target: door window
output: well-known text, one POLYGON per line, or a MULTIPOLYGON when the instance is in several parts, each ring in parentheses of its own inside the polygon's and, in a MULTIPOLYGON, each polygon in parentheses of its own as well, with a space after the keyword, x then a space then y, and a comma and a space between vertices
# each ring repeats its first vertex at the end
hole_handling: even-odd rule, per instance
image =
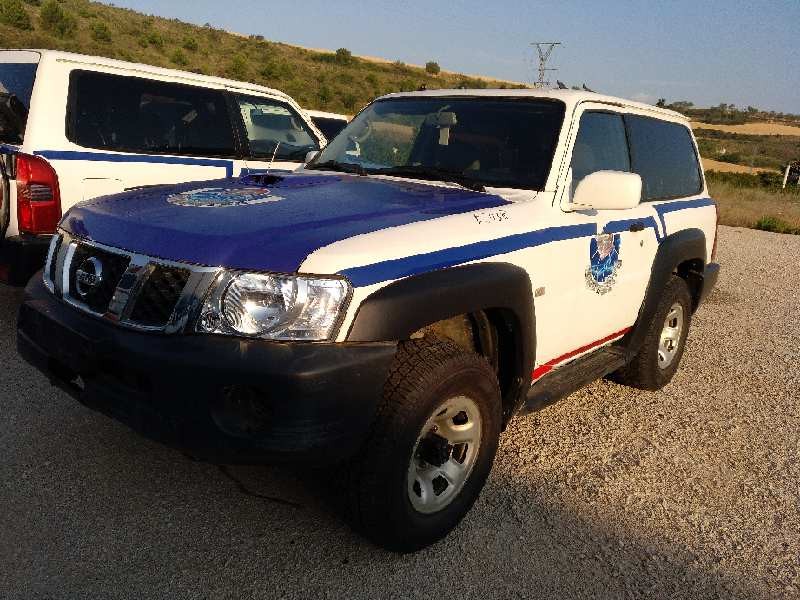
POLYGON ((289 105, 267 98, 237 96, 236 98, 241 114, 248 140, 251 158, 271 159, 274 155, 277 160, 303 160, 309 151, 319 150, 319 142, 311 133, 304 120, 289 105))
POLYGON ((70 89, 70 115, 67 138, 83 147, 150 154, 159 154, 231 157, 235 155, 234 133, 224 95, 221 91, 174 83, 88 71, 75 71, 71 74, 70 89))
POLYGON ((702 182, 697 154, 688 128, 680 124, 636 115, 626 116, 630 141, 633 171, 642 177, 644 200, 655 200, 690 196, 698 194, 702 189, 702 182))
POLYGON ((585 112, 580 119, 578 134, 574 146, 571 166, 573 191, 579 182, 588 175, 594 172, 604 170, 622 171, 629 172, 631 167, 624 122, 621 115, 603 112, 585 112))

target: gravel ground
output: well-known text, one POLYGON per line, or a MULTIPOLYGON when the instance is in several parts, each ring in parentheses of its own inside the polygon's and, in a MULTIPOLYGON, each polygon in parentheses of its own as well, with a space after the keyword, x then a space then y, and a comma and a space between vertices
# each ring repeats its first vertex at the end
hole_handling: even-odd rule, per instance
POLYGON ((415 555, 397 556, 373 547, 351 532, 328 506, 319 473, 272 467, 218 467, 189 461, 180 454, 143 439, 54 390, 16 356, 13 341, 14 312, 21 293, 0 289, 0 449, 0 598, 163 597, 289 598, 293 597, 544 598, 580 597, 725 598, 800 597, 800 411, 798 404, 800 345, 800 237, 721 227, 720 258, 724 266, 718 288, 695 318, 683 364, 672 384, 659 393, 643 393, 602 381, 539 413, 515 420, 506 432, 490 482, 467 520, 444 541, 415 555))

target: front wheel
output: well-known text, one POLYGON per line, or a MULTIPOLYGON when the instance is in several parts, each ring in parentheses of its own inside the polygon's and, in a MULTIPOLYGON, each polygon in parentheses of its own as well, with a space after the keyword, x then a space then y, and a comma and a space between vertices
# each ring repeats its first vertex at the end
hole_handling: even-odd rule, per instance
POLYGON ((393 551, 408 552, 420 549, 442 538, 458 524, 475 502, 489 474, 497 448, 501 426, 501 401, 497 378, 487 361, 478 355, 464 351, 450 341, 432 338, 402 342, 386 383, 382 403, 369 438, 357 457, 348 465, 347 480, 350 512, 356 528, 373 541, 393 551))

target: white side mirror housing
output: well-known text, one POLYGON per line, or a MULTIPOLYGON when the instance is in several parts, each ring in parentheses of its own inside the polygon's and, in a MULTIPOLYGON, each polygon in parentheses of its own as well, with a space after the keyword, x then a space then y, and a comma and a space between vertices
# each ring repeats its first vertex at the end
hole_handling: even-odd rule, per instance
POLYGON ((573 211, 580 210, 621 210, 634 208, 640 204, 642 189, 642 180, 638 174, 619 171, 597 171, 586 176, 578 184, 573 196, 569 209, 573 211))
POLYGON ((305 164, 308 164, 318 156, 320 152, 316 150, 312 150, 307 153, 305 157, 305 164))

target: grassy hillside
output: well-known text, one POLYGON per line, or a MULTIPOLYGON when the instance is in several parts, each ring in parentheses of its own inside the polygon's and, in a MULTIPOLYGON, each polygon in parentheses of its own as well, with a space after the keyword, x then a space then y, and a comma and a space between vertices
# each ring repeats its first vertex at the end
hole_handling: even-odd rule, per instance
MULTIPOLYGON (((318 52, 264 40, 257 36, 245 37, 218 30, 209 25, 201 27, 85 0, 0 0, 0 48, 50 48, 96 55, 254 82, 279 89, 291 95, 303 106, 351 114, 377 96, 389 92, 415 90, 424 84, 427 88, 486 87, 523 87, 502 82, 477 79, 450 73, 432 73, 400 63, 378 63, 353 57, 345 48, 335 53, 318 52)), ((431 65, 430 70, 435 72, 439 66, 431 65)))

